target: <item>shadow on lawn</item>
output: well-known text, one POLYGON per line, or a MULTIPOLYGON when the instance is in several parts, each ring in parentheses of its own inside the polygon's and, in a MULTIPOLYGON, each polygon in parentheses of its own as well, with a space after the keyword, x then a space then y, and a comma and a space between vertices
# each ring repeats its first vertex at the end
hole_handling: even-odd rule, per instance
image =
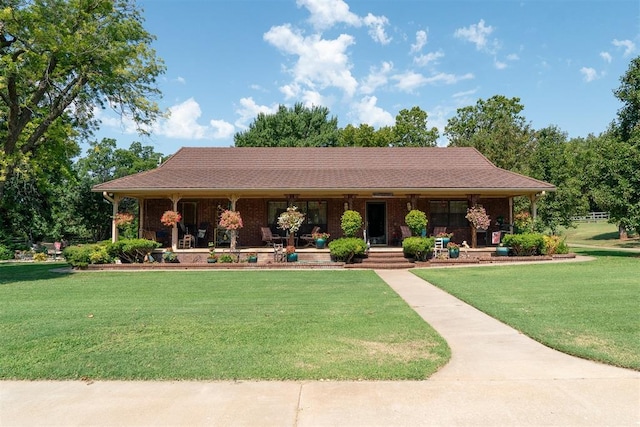
POLYGON ((0 263, 0 285, 6 285, 12 283, 24 281, 36 281, 54 279, 59 278, 69 273, 52 272, 55 269, 63 268, 68 265, 65 263, 41 263, 22 262, 18 263, 0 263))
POLYGON ((584 248, 574 248, 573 251, 582 255, 598 257, 619 257, 636 258, 640 258, 640 253, 636 252, 629 252, 621 251, 614 249, 606 249, 584 248))

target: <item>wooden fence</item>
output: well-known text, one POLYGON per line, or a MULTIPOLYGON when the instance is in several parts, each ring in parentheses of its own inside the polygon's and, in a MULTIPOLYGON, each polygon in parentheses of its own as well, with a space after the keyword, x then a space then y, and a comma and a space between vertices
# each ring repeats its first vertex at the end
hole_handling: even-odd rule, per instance
POLYGON ((571 217, 572 221, 579 222, 594 222, 598 221, 607 220, 609 219, 609 213, 607 212, 591 212, 586 215, 582 216, 577 216, 571 217))

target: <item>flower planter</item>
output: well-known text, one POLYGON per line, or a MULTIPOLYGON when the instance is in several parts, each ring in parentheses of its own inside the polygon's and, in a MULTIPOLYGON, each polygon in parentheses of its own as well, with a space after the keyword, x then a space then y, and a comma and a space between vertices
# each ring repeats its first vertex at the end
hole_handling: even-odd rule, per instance
POLYGON ((445 248, 450 241, 450 238, 448 237, 444 237, 442 238, 443 244, 443 245, 445 248))
POLYGON ((250 256, 248 257, 247 258, 247 262, 250 263, 257 263, 258 257, 256 256, 250 256))
POLYGON ((449 258, 459 258, 459 248, 451 248, 448 250, 449 254, 449 258))
POLYGON ((316 242, 316 248, 319 249, 324 249, 326 245, 326 240, 324 239, 316 239, 315 244, 316 242))
POLYGON ((509 252, 509 248, 508 247, 504 247, 498 246, 500 247, 496 247, 496 256, 508 256, 509 252))
POLYGON ((207 263, 215 263, 217 262, 217 258, 207 258, 207 263))
POLYGON ((287 254, 287 262, 294 262, 298 261, 298 254, 296 253, 290 253, 292 254, 287 254))

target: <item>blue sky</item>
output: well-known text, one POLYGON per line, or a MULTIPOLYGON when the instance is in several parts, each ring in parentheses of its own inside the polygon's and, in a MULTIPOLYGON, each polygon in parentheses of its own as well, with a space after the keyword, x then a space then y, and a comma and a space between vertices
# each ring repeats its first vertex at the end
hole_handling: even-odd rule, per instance
MULTIPOLYGON (((128 147, 134 140, 169 155, 183 146, 233 146, 233 134, 246 129, 259 112, 274 112, 280 103, 289 106, 299 103, 327 106, 340 125, 367 123, 377 128, 394 123, 399 110, 418 106, 428 113, 428 127, 437 126, 441 132, 457 109, 497 95, 520 98, 525 108, 522 113, 536 130, 554 124, 574 138, 604 132, 621 105, 613 94, 632 59, 640 54, 640 0, 433 1, 429 0, 140 0, 147 30, 158 38, 153 46, 168 68, 159 83, 164 96, 159 101, 161 108, 171 112, 170 118, 157 122, 150 137, 139 137, 126 120, 121 121, 105 112, 100 114, 103 123, 97 137, 115 137, 119 146, 128 147)), ((441 138, 439 145, 447 145, 446 139, 441 138)))

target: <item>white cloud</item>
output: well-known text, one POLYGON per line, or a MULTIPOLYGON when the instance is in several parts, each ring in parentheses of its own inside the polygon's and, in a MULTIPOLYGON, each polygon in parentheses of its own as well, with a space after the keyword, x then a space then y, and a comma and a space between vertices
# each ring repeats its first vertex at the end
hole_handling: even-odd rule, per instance
POLYGON ((416 43, 411 45, 411 53, 416 53, 422 50, 422 48, 426 45, 428 37, 427 32, 423 30, 420 30, 416 32, 416 43))
POLYGON ((357 117, 358 123, 365 123, 375 127, 390 126, 395 123, 394 117, 388 112, 377 106, 377 98, 374 96, 365 96, 359 102, 352 105, 352 110, 357 117))
POLYGON ((235 129, 233 125, 227 122, 220 120, 211 120, 209 126, 199 124, 197 121, 202 116, 202 112, 198 103, 192 97, 182 103, 169 107, 169 117, 159 121, 153 126, 153 132, 158 135, 170 138, 194 140, 207 139, 220 139, 227 138, 233 135, 235 129))
POLYGON ((361 27, 363 24, 369 28, 369 34, 375 41, 384 45, 389 43, 391 39, 386 33, 385 28, 388 23, 388 19, 384 16, 376 16, 370 13, 363 17, 357 15, 350 11, 348 4, 342 0, 297 0, 298 7, 305 7, 310 13, 309 21, 316 30, 320 31, 328 29, 337 24, 346 24, 353 27, 361 27))
POLYGON ((581 74, 583 74, 583 78, 586 82, 590 82, 595 80, 599 77, 597 72, 595 69, 588 67, 584 67, 580 69, 581 74))
POLYGON ((186 79, 180 76, 176 78, 176 82, 180 83, 181 84, 186 84, 186 79))
POLYGON ((383 45, 390 43, 391 39, 386 33, 385 27, 388 23, 388 19, 384 16, 376 16, 369 13, 363 20, 364 24, 369 28, 369 34, 373 40, 383 45))
POLYGON ((235 131, 234 125, 225 121, 221 120, 211 120, 210 125, 212 129, 212 139, 225 139, 230 138, 234 135, 235 131))
POLYGON ((327 29, 338 23, 345 23, 357 27, 361 25, 361 19, 355 14, 350 12, 348 4, 341 0, 297 0, 298 7, 302 6, 308 9, 311 15, 309 19, 310 23, 318 30, 327 29))
POLYGON ((445 84, 449 85, 454 84, 462 80, 473 79, 475 75, 469 73, 459 76, 453 74, 441 73, 435 74, 429 77, 425 77, 424 75, 410 71, 405 73, 399 74, 392 76, 392 79, 397 81, 396 87, 402 91, 411 92, 415 89, 428 84, 445 84))
POLYGON ((369 74, 360 85, 359 89, 361 93, 366 94, 370 94, 374 92, 378 87, 386 85, 388 81, 388 77, 389 73, 393 70, 393 62, 383 62, 380 68, 371 67, 369 74))
POLYGON ((344 34, 333 40, 322 39, 320 35, 314 35, 304 38, 300 32, 294 32, 289 25, 272 27, 263 37, 266 41, 285 53, 298 56, 298 60, 292 69, 288 70, 293 76, 295 84, 304 85, 313 90, 334 87, 341 89, 351 97, 357 88, 357 82, 350 72, 351 64, 346 53, 347 48, 355 42, 352 36, 344 34))
POLYGON ((314 106, 328 106, 329 103, 323 95, 316 91, 307 90, 303 92, 302 99, 304 105, 310 108, 314 106))
POLYGON ((235 122, 235 127, 246 129, 251 122, 256 118, 259 113, 270 114, 277 112, 278 108, 278 105, 266 106, 256 104, 254 100, 250 97, 240 99, 240 107, 236 109, 236 113, 240 116, 235 122))
POLYGON ((629 56, 634 52, 636 47, 634 42, 630 40, 620 40, 614 39, 612 42, 613 45, 619 48, 624 48, 624 51, 623 56, 629 56))
POLYGON ((606 52, 601 52, 599 55, 605 62, 610 63, 612 62, 612 57, 610 53, 606 52))
POLYGON ((507 55, 507 60, 512 61, 518 61, 520 59, 519 55, 515 54, 511 54, 507 55))
POLYGON ((486 51, 490 53, 495 53, 499 44, 496 40, 490 41, 487 37, 492 34, 495 29, 491 26, 486 26, 485 21, 481 19, 478 24, 473 24, 468 27, 457 29, 454 33, 454 37, 470 42, 476 45, 476 49, 482 51, 486 51))
POLYGON ((437 52, 432 52, 414 57, 414 63, 419 66, 426 66, 431 63, 437 63, 438 59, 439 59, 445 56, 441 50, 437 52))
POLYGON ((496 69, 501 70, 507 68, 507 64, 504 62, 499 61, 497 58, 495 59, 494 60, 494 65, 496 69))

